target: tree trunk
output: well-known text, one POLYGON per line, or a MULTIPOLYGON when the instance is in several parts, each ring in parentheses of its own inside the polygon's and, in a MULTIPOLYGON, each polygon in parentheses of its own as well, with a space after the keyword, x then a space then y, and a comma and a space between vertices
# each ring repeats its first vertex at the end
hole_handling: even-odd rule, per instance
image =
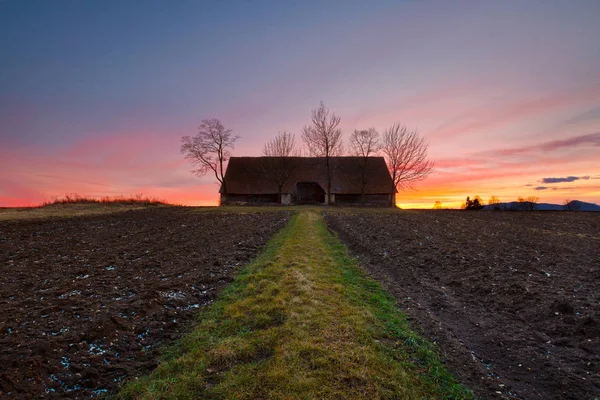
POLYGON ((364 157, 362 168, 362 172, 361 191, 361 206, 365 207, 365 195, 366 175, 366 165, 368 161, 368 159, 364 157))
POLYGON ((330 206, 331 200, 331 180, 330 163, 329 156, 326 157, 327 178, 327 188, 326 199, 325 203, 330 206))

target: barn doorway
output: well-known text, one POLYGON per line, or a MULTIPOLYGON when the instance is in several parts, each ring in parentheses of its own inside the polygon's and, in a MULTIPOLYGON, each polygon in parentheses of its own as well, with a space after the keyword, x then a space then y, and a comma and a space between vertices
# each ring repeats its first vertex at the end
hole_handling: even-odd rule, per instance
POLYGON ((317 204, 325 202, 325 192, 318 183, 314 182, 298 182, 296 188, 296 204, 317 204))

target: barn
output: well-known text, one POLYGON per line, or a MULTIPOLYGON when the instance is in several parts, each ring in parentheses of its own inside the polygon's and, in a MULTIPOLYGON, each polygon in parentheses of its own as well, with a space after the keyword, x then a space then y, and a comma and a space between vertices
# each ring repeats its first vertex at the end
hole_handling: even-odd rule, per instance
POLYGON ((220 189, 221 204, 281 204, 285 205, 298 204, 326 204, 329 197, 329 204, 348 205, 389 206, 393 205, 396 191, 383 157, 330 157, 331 185, 331 197, 327 195, 328 180, 326 158, 322 157, 230 157, 223 183, 220 189))

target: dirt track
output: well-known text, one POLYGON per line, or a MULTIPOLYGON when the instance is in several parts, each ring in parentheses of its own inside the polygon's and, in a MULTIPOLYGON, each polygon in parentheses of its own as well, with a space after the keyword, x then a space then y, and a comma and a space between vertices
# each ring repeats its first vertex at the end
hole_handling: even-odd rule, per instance
POLYGON ((325 217, 329 227, 336 231, 370 273, 382 282, 398 299, 402 307, 430 339, 438 343, 443 358, 457 378, 483 398, 572 399, 600 399, 600 213, 569 213, 424 211, 393 214, 352 214, 330 213, 325 217))
POLYGON ((74 218, 0 222, 0 307, 2 311, 0 322, 0 397, 17 398, 87 398, 113 390, 125 378, 146 372, 157 363, 157 346, 178 338, 186 329, 198 308, 210 302, 232 278, 236 271, 253 257, 275 232, 284 226, 288 217, 287 213, 236 214, 196 213, 185 208, 125 212, 108 215, 74 218))

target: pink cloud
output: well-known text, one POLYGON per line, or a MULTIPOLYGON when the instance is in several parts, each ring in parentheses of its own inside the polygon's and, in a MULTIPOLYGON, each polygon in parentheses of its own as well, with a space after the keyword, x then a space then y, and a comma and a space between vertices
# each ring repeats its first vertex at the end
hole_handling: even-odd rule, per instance
POLYGON ((576 148, 588 145, 596 147, 600 146, 600 132, 597 132, 588 134, 576 136, 564 139, 554 140, 549 141, 536 145, 528 145, 520 147, 501 149, 486 152, 484 153, 490 156, 511 156, 524 155, 532 153, 549 152, 555 152, 560 150, 576 148))
POLYGON ((430 132, 430 135, 434 137, 442 137, 446 138, 494 127, 500 126, 538 116, 560 108, 592 102, 600 101, 600 84, 595 84, 584 88, 578 88, 541 97, 531 98, 516 102, 507 103, 499 106, 490 106, 489 104, 484 108, 479 108, 470 113, 470 116, 463 118, 456 119, 456 121, 446 124, 430 132), (464 123, 464 118, 469 119, 464 123))

